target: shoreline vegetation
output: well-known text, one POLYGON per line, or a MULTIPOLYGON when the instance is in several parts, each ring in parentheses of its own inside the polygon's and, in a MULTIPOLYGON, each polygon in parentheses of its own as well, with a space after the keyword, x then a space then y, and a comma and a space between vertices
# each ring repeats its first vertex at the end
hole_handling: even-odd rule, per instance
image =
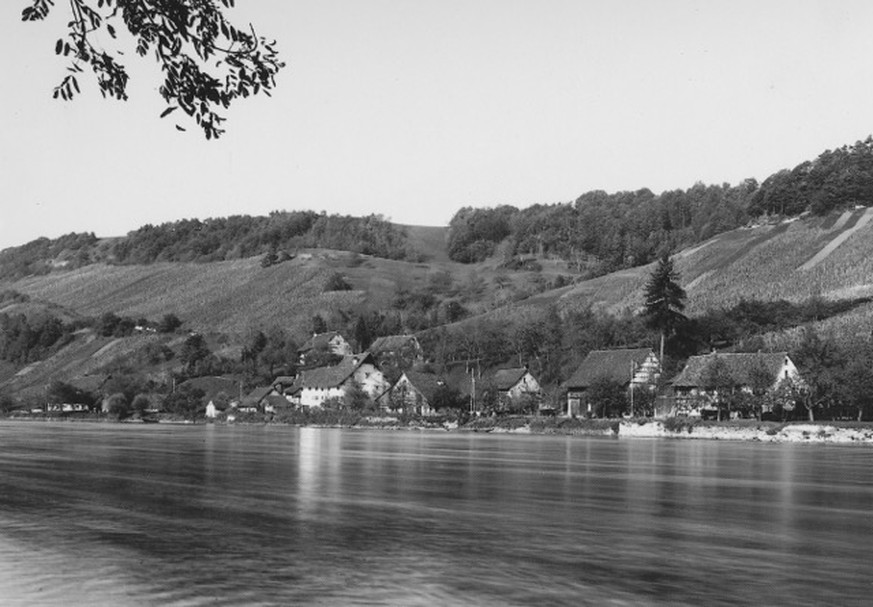
POLYGON ((284 416, 242 415, 226 419, 190 421, 168 417, 118 420, 102 415, 68 416, 54 415, 3 416, 0 421, 59 422, 84 423, 160 424, 242 426, 266 425, 304 427, 388 430, 395 431, 431 431, 528 435, 545 435, 641 439, 679 439, 745 441, 779 443, 850 444, 873 445, 873 423, 844 421, 790 422, 743 420, 709 421, 692 418, 671 418, 662 420, 649 418, 618 419, 591 419, 532 416, 476 417, 467 420, 447 417, 428 418, 405 416, 370 415, 341 411, 322 411, 306 415, 284 416))

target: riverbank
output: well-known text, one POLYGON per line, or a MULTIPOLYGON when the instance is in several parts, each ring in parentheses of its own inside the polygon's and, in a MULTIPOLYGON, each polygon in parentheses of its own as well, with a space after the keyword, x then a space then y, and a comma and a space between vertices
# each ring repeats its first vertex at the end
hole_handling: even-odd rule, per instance
MULTIPOLYGON (((621 439, 658 439, 746 441, 780 443, 873 444, 873 422, 774 422, 750 420, 710 421, 689 418, 651 419, 573 419, 562 417, 519 416, 481 417, 465 420, 452 417, 425 417, 359 414, 346 411, 319 411, 301 415, 273 418, 260 415, 247 415, 215 420, 197 420, 197 424, 210 423, 220 425, 281 425, 307 427, 423 431, 438 431, 480 433, 607 437, 621 439)), ((19 421, 142 424, 140 419, 115 420, 98 414, 75 416, 17 416, 0 418, 19 421)), ((190 425, 194 422, 173 417, 149 419, 153 423, 190 425)))
POLYGON ((675 420, 667 422, 651 420, 642 423, 633 421, 621 422, 617 434, 618 438, 661 438, 748 441, 768 442, 862 444, 873 444, 873 425, 861 422, 794 422, 790 423, 745 421, 680 423, 675 420))
POLYGON ((862 422, 761 422, 753 420, 736 420, 720 422, 676 418, 667 420, 640 419, 636 420, 584 420, 580 423, 562 427, 558 424, 554 427, 542 426, 535 423, 522 425, 517 423, 504 425, 498 423, 490 428, 470 428, 475 431, 536 434, 564 434, 590 436, 611 436, 621 439, 645 438, 650 439, 705 440, 750 441, 780 443, 825 443, 848 444, 873 444, 873 424, 862 422))
POLYGON ((735 420, 719 422, 677 418, 666 420, 641 419, 625 420, 571 420, 563 418, 483 418, 458 427, 464 431, 521 434, 543 434, 614 437, 620 439, 644 438, 649 439, 756 441, 754 442, 791 443, 873 444, 873 424, 866 422, 761 422, 754 420, 735 420))

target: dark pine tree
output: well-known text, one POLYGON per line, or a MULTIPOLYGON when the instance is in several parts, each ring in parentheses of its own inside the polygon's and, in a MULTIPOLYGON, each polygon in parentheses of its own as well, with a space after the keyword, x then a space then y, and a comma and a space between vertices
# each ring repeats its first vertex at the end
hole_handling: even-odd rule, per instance
POLYGON ((645 288, 645 308, 643 315, 649 327, 660 332, 660 359, 663 366, 665 342, 666 338, 674 334, 678 326, 687 320, 684 313, 686 294, 684 290, 679 284, 679 274, 675 271, 672 260, 668 254, 664 253, 660 258, 656 267, 650 276, 645 288))

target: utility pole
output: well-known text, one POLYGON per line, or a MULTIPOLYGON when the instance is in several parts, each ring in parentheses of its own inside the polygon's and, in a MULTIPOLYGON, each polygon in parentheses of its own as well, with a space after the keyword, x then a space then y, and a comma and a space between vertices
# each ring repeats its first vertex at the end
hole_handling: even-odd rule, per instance
POLYGON ((634 376, 634 370, 635 364, 633 360, 631 360, 630 365, 630 380, 629 384, 630 396, 630 417, 633 418, 634 410, 634 382, 633 384, 634 376))

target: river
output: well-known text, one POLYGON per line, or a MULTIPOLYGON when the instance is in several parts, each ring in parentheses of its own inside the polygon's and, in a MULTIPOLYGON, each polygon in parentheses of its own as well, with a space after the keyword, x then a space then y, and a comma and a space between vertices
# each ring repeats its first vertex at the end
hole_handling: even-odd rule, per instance
POLYGON ((237 427, 10 422, 0 424, 0 602, 4 605, 648 605, 865 605, 873 603, 873 451, 870 447, 452 433, 241 426, 237 427))

